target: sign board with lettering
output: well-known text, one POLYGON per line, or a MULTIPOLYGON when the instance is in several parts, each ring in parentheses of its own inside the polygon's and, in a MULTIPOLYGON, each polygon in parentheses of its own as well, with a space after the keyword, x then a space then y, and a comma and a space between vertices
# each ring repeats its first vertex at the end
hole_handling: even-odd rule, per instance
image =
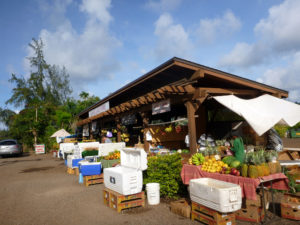
POLYGON ((170 103, 170 99, 168 99, 158 102, 152 104, 152 115, 154 115, 162 113, 169 112, 171 110, 170 103))
POLYGON ((35 146, 35 153, 38 154, 45 154, 45 145, 43 144, 38 144, 36 145, 35 146))
POLYGON ((104 103, 103 104, 95 108, 90 111, 89 112, 89 117, 92 117, 108 110, 109 110, 110 106, 109 105, 109 101, 104 103))

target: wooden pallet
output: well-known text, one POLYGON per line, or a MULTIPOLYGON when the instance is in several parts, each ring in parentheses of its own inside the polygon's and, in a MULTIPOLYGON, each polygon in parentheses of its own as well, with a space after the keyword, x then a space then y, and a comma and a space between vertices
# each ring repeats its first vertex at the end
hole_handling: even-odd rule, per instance
POLYGON ((103 191, 103 194, 104 204, 120 213, 122 210, 127 209, 138 207, 144 207, 145 205, 145 196, 144 192, 136 193, 138 194, 126 195, 122 195, 109 189, 105 188, 103 191))
POLYGON ((102 184, 104 182, 103 173, 99 175, 84 176, 83 179, 84 177, 84 185, 87 187, 91 185, 100 184, 102 184))
POLYGON ((205 224, 212 225, 234 225, 236 224, 235 219, 235 214, 233 213, 221 213, 212 209, 206 207, 195 202, 192 202, 192 207, 191 218, 192 220, 196 220, 205 224))

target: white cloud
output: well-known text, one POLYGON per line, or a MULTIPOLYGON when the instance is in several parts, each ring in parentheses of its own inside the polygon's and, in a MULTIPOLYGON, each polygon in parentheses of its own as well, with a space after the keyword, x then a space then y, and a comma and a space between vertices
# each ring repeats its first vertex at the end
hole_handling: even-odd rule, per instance
POLYGON ((268 49, 266 48, 265 47, 263 43, 248 44, 248 43, 243 42, 241 43, 237 43, 231 52, 221 58, 219 62, 219 66, 224 67, 250 67, 250 66, 263 63, 266 59, 264 57, 267 53, 268 49))
POLYGON ((176 9, 180 4, 182 0, 150 0, 146 3, 146 7, 150 8, 151 9, 156 11, 163 12, 170 11, 176 9))
POLYGON ((209 43, 213 43, 217 37, 222 37, 222 38, 231 36, 234 32, 238 31, 241 27, 241 23, 239 19, 230 11, 228 11, 224 13, 224 15, 220 18, 208 19, 204 19, 200 20, 200 24, 197 30, 197 34, 198 38, 201 42, 209 43))
POLYGON ((231 66, 240 67, 249 67, 259 65, 269 60, 281 58, 283 56, 292 54, 300 50, 300 1, 294 0, 286 0, 281 4, 271 7, 267 18, 259 20, 254 29, 257 39, 257 41, 251 44, 237 43, 231 52, 224 56, 220 61, 220 66, 233 67, 231 66), (241 46, 247 46, 246 51, 242 51, 241 46))
POLYGON ((97 19, 103 23, 103 24, 108 25, 111 20, 113 19, 108 10, 111 6, 111 0, 100 0, 102 1, 96 0, 83 0, 82 4, 80 6, 80 10, 87 13, 90 17, 92 20, 97 19))
POLYGON ((277 51, 293 51, 300 48, 300 2, 299 0, 285 0, 282 4, 274 6, 269 9, 269 14, 267 18, 262 20, 256 25, 254 30, 259 38, 263 39, 266 42, 271 42, 272 47, 277 51))
POLYGON ((170 14, 164 12, 155 23, 155 29, 154 33, 158 38, 157 45, 154 50, 155 56, 159 59, 169 57, 169 58, 174 56, 185 57, 189 55, 192 48, 192 45, 188 34, 185 30, 181 24, 174 24, 173 19, 170 14))
MULTIPOLYGON (((45 59, 48 63, 66 67, 67 71, 70 75, 71 82, 76 85, 93 80, 112 78, 114 73, 119 67, 119 63, 114 59, 113 55, 115 49, 121 46, 121 42, 110 33, 109 26, 110 23, 113 19, 109 11, 111 4, 111 0, 94 1, 96 0, 83 0, 81 5, 79 7, 82 12, 86 13, 88 18, 81 33, 73 28, 72 23, 66 17, 61 21, 59 26, 56 26, 54 31, 46 29, 41 30, 40 35, 45 45, 44 50, 45 59)), ((28 55, 32 55, 29 47, 28 49, 28 55)), ((66 5, 61 6, 66 8, 66 5)))
POLYGON ((300 75, 299 77, 300 71, 300 52, 297 52, 293 57, 292 61, 285 67, 280 67, 267 70, 259 80, 260 82, 287 90, 289 90, 289 97, 290 99, 295 101, 295 100, 299 101, 300 99, 300 75))

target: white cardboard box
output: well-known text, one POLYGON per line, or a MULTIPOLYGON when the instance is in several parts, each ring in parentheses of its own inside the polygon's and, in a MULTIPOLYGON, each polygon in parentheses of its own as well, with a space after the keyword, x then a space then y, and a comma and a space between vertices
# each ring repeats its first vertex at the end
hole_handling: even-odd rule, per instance
POLYGON ((104 168, 104 183, 105 187, 124 195, 129 195, 138 193, 142 191, 143 181, 142 171, 147 169, 147 155, 144 149, 136 148, 123 148, 121 151, 121 166, 117 167, 109 168, 104 168))
POLYGON ((218 211, 222 213, 233 212, 238 210, 241 208, 242 200, 241 188, 239 185, 227 182, 217 180, 209 178, 201 178, 197 179, 191 179, 189 187, 190 189, 190 196, 191 200, 214 210, 218 211))

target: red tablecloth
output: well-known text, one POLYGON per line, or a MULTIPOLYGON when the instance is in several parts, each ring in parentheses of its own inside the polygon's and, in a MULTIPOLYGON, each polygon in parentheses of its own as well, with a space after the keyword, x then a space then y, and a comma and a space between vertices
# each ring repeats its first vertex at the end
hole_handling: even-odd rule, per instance
POLYGON ((284 190, 288 190, 288 178, 282 173, 273 174, 268 176, 261 177, 256 179, 230 175, 226 174, 212 173, 206 172, 201 170, 201 166, 196 166, 192 165, 184 164, 182 168, 181 175, 182 180, 184 184, 189 185, 190 179, 202 178, 204 177, 211 178, 232 183, 239 184, 242 190, 242 196, 248 199, 256 200, 256 190, 260 183, 264 183, 264 186, 270 187, 270 181, 272 181, 272 185, 273 189, 284 190))

